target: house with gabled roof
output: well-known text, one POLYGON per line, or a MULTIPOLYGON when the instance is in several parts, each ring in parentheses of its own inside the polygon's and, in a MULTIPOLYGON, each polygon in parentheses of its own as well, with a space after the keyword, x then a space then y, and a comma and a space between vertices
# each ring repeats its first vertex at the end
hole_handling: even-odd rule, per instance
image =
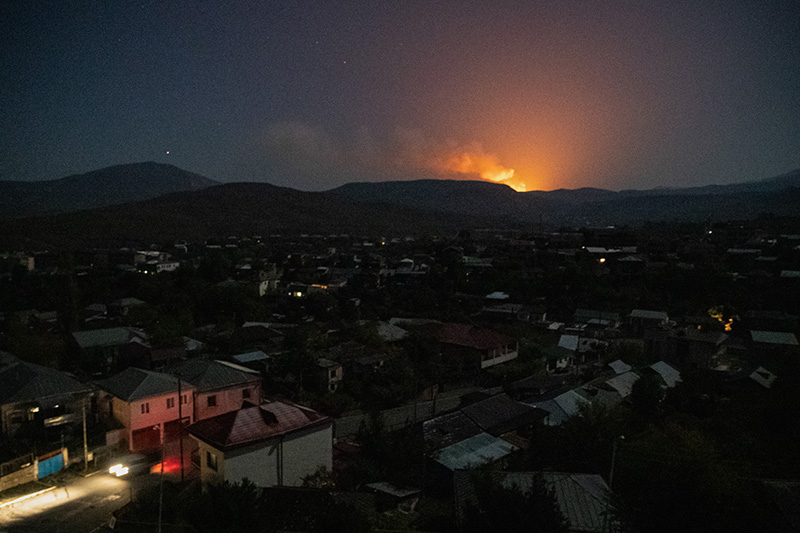
POLYGON ((110 372, 120 370, 128 366, 143 366, 149 364, 151 348, 146 334, 142 329, 127 327, 115 327, 92 330, 78 331, 72 333, 73 346, 77 348, 83 366, 94 371, 99 371, 106 375, 110 372))
POLYGON ((200 477, 204 485, 227 482, 240 482, 245 478, 262 487, 275 486, 301 486, 304 477, 311 475, 320 467, 332 469, 332 419, 309 408, 286 401, 270 401, 257 405, 247 405, 238 410, 196 422, 188 427, 187 431, 198 443, 200 477))
POLYGON ((133 452, 158 448, 163 438, 180 434, 181 424, 185 425, 194 421, 194 395, 196 387, 169 374, 130 367, 109 378, 96 383, 104 391, 98 403, 100 414, 105 420, 122 428, 107 434, 107 443, 121 443, 133 452))
POLYGON ((484 369, 515 359, 518 355, 518 345, 517 340, 489 329, 467 324, 446 323, 433 327, 429 334, 429 338, 456 351, 469 358, 469 364, 476 369, 484 369))
POLYGON ((38 429, 79 423, 82 419, 82 408, 89 405, 89 400, 93 393, 91 385, 80 382, 66 374, 55 369, 23 361, 9 353, 0 351, 0 434, 9 437, 24 425, 32 425, 38 429))
POLYGON ((259 372, 230 362, 198 359, 192 359, 180 362, 168 368, 168 372, 194 388, 193 415, 193 420, 201 420, 240 409, 244 402, 261 403, 261 377, 259 372))

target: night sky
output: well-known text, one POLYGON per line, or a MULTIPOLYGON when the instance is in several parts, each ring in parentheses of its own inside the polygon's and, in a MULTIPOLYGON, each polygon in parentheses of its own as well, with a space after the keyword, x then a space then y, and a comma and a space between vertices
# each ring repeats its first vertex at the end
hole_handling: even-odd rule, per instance
POLYGON ((618 189, 729 183, 769 177, 800 167, 800 1, 533 1, 272 1, 72 1, 4 0, 0 8, 0 179, 28 180, 53 179, 121 163, 152 161, 169 163, 220 181, 263 181, 305 190, 324 190, 347 182, 438 177, 500 180, 526 190, 587 187, 618 189))

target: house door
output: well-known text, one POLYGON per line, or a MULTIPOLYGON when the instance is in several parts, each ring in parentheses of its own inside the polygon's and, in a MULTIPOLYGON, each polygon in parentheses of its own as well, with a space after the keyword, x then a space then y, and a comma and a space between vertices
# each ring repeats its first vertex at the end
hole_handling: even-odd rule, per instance
POLYGON ((136 451, 151 450, 159 448, 161 444, 161 438, 158 425, 132 431, 131 451, 136 451))

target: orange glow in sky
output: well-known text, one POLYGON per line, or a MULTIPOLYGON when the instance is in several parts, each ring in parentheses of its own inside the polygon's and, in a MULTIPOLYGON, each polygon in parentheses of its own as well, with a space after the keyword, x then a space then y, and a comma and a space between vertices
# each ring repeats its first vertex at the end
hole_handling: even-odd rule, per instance
POLYGON ((498 163, 496 156, 484 153, 477 151, 468 151, 452 154, 444 160, 442 166, 444 171, 452 173, 479 175, 482 179, 505 184, 519 192, 526 192, 526 184, 515 175, 515 170, 504 166, 498 163))

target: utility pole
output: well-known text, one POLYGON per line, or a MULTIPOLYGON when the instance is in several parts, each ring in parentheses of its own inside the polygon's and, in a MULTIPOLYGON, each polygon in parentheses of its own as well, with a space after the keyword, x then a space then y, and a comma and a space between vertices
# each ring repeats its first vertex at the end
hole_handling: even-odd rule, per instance
POLYGON ((609 480, 608 484, 610 489, 612 489, 616 458, 617 449, 620 441, 624 441, 625 437, 621 435, 618 438, 614 439, 612 450, 611 462, 609 476, 609 480))
POLYGON ((162 519, 163 497, 164 470, 165 450, 165 428, 162 423, 160 426, 161 434, 161 455, 160 472, 159 495, 158 525, 158 533, 162 533, 162 519))
POLYGON ((84 473, 87 474, 88 472, 88 449, 87 432, 86 417, 86 413, 85 398, 82 402, 82 419, 83 439, 84 461, 84 473))
POLYGON ((626 438, 622 435, 621 435, 614 439, 612 450, 611 462, 608 482, 609 492, 606 501, 606 506, 604 514, 604 520, 603 531, 611 531, 612 527, 611 504, 611 500, 613 495, 612 490, 613 480, 615 468, 616 454, 619 443, 626 438))
POLYGON ((184 483, 184 461, 183 438, 182 404, 183 402, 182 394, 181 381, 180 377, 178 377, 178 392, 179 414, 179 450, 180 456, 179 460, 180 462, 181 482, 184 483))

